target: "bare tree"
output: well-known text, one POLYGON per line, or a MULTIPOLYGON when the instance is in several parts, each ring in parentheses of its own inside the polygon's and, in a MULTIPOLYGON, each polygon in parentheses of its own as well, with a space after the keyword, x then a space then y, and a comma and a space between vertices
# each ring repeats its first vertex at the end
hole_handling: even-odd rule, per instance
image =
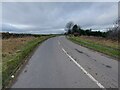
POLYGON ((118 19, 114 24, 113 26, 115 27, 110 28, 108 32, 108 36, 107 37, 114 40, 119 40, 120 38, 119 36, 120 32, 120 18, 118 18, 118 19))
POLYGON ((67 23, 65 27, 65 31, 69 34, 71 34, 71 30, 74 24, 71 20, 70 22, 67 23))

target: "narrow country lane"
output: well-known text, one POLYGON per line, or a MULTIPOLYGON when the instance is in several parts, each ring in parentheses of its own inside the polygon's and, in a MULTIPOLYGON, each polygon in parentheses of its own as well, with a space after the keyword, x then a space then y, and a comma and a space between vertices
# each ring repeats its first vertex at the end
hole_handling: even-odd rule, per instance
POLYGON ((111 88, 117 88, 118 86, 118 62, 102 54, 91 50, 81 46, 73 43, 65 38, 64 36, 59 36, 61 37, 57 37, 51 38, 42 43, 37 49, 24 68, 20 74, 17 78, 15 82, 12 86, 12 88, 111 88))

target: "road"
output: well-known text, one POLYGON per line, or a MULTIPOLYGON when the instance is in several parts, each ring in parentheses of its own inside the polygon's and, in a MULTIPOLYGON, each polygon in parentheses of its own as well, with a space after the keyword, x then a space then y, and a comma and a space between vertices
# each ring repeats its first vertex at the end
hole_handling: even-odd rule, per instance
POLYGON ((118 64, 117 60, 115 60, 107 56, 102 54, 73 43, 65 38, 64 36, 59 36, 61 37, 57 37, 51 38, 47 40, 40 45, 32 56, 29 60, 27 64, 17 78, 15 82, 12 86, 12 88, 117 88, 118 86, 118 64))

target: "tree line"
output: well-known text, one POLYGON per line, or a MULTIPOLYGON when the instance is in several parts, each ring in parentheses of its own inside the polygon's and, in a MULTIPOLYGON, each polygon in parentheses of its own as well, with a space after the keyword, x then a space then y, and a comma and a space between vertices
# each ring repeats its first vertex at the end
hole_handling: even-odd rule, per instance
POLYGON ((105 32, 97 31, 92 31, 92 29, 87 29, 85 30, 80 27, 80 25, 76 24, 75 24, 71 21, 66 24, 65 29, 66 33, 65 31, 65 35, 70 35, 79 36, 83 35, 90 36, 102 37, 111 39, 116 40, 118 40, 120 32, 120 28, 119 24, 120 20, 119 20, 115 22, 114 27, 110 28, 105 32))
POLYGON ((45 36, 45 35, 40 34, 42 35, 36 34, 31 34, 19 33, 11 33, 7 32, 3 32, 1 33, 0 34, 0 38, 4 39, 13 38, 20 38, 25 37, 32 36, 36 37, 45 36))

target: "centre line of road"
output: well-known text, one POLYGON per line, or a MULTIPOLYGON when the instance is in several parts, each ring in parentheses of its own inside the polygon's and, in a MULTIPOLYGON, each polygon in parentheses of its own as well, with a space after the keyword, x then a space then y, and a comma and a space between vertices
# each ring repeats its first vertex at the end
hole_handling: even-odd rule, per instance
POLYGON ((60 45, 60 41, 58 41, 59 46, 60 45))
POLYGON ((90 74, 79 64, 70 56, 64 48, 62 48, 63 52, 76 64, 87 76, 91 79, 101 88, 105 89, 105 87, 100 83, 90 74))

